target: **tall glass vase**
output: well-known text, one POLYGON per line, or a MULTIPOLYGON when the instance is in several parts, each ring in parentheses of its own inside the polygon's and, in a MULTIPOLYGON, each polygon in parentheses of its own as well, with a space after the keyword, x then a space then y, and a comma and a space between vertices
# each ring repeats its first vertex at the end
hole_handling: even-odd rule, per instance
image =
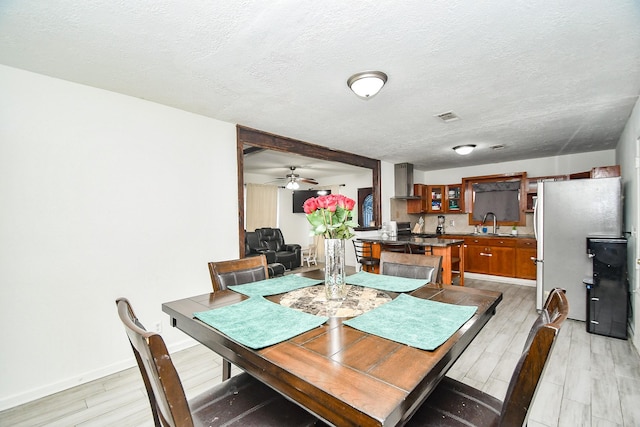
POLYGON ((325 289, 327 300, 341 300, 346 298, 347 290, 345 280, 345 239, 324 239, 325 251, 325 289))

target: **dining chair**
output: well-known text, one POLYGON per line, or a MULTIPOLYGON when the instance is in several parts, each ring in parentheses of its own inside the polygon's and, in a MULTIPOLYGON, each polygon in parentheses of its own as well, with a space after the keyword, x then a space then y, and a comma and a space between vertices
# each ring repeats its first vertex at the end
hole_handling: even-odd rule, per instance
POLYGON ((208 264, 214 292, 227 289, 228 286, 243 284, 263 280, 268 278, 268 269, 265 255, 260 255, 251 257, 217 262, 209 262, 208 264))
POLYGON ((441 270, 442 256, 398 253, 392 252, 382 252, 380 258, 380 273, 384 275, 401 276, 401 277, 427 279, 431 283, 441 283, 441 270))
POLYGON ((303 250, 303 263, 307 262, 306 263, 309 268, 312 262, 316 266, 317 264, 317 245, 315 244, 310 244, 308 248, 303 250))
POLYGON ((521 426, 527 420, 532 401, 560 328, 568 314, 569 307, 567 298, 563 289, 556 288, 551 291, 543 309, 534 323, 530 331, 520 358, 512 375, 505 397, 502 401, 480 390, 448 377, 443 379, 406 425, 414 427, 423 426, 437 427, 454 426, 510 427, 521 426))
POLYGON ((374 268, 380 264, 380 259, 373 256, 373 243, 368 241, 364 241, 356 239, 352 240, 355 249, 356 261, 362 266, 362 270, 370 272, 374 271, 374 268))
MULTIPOLYGON (((259 255, 246 258, 215 262, 209 262, 208 265, 214 292, 226 290, 228 286, 238 285, 267 279, 269 277, 267 263, 265 255, 259 255)), ((231 374, 231 363, 227 360, 223 358, 222 367, 222 380, 224 381, 230 378, 231 374)))
POLYGON ((118 298, 116 302, 119 316, 124 326, 147 391, 155 426, 160 427, 178 427, 230 425, 237 426, 253 425, 268 426, 313 426, 319 421, 305 410, 291 402, 245 372, 217 385, 194 398, 187 401, 181 381, 162 338, 159 334, 146 331, 136 316, 127 298, 118 298))

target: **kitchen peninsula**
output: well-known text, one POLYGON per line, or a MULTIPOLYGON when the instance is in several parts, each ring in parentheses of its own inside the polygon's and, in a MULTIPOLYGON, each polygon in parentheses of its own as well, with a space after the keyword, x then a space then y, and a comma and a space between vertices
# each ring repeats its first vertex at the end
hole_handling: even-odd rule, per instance
MULTIPOLYGON (((424 248, 425 254, 430 255, 442 256, 442 282, 445 284, 452 284, 454 277, 459 277, 459 285, 464 287, 464 249, 463 251, 464 240, 460 239, 426 238, 410 236, 399 236, 384 239, 380 237, 362 237, 357 240, 373 242, 373 257, 379 258, 384 244, 404 244, 408 247, 413 247, 424 248)), ((379 269, 376 267, 373 272, 379 273, 379 269)))

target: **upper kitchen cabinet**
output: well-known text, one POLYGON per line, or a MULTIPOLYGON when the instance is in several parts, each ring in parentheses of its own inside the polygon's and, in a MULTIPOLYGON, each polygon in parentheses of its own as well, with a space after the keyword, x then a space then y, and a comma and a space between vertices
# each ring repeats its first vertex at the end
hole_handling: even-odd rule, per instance
POLYGON ((427 189, 427 213, 444 213, 445 192, 446 186, 442 185, 429 185, 427 189))
POLYGON ((559 181, 579 179, 591 179, 611 177, 616 177, 620 176, 620 165, 613 165, 615 166, 594 167, 589 171, 574 173, 567 175, 541 176, 539 177, 530 177, 526 179, 526 208, 525 212, 533 212, 537 192, 538 182, 543 181, 559 181))
POLYGON ((533 212, 535 204, 535 200, 537 196, 537 192, 538 182, 543 181, 561 181, 569 179, 569 175, 558 175, 554 176, 531 177, 526 180, 526 212, 533 212))
POLYGON ((420 197, 420 199, 413 199, 407 200, 407 213, 411 214, 434 213, 460 213, 464 212, 464 192, 462 184, 440 185, 434 185, 414 184, 414 195, 420 197))
POLYGON ((414 196, 420 197, 420 199, 411 199, 407 200, 407 213, 412 214, 421 214, 427 212, 427 185, 421 184, 413 184, 414 196))
POLYGON ((446 197, 445 204, 447 213, 464 213, 464 193, 463 189, 462 184, 452 184, 446 186, 446 197))

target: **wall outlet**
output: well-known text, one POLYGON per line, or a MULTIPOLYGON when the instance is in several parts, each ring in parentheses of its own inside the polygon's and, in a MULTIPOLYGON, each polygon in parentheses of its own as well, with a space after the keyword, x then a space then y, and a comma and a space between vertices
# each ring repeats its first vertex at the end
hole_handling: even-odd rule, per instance
POLYGON ((451 227, 455 227, 455 220, 450 220, 450 225, 451 227))
POLYGON ((154 324, 154 332, 159 333, 163 332, 162 331, 162 323, 159 321, 154 324))

